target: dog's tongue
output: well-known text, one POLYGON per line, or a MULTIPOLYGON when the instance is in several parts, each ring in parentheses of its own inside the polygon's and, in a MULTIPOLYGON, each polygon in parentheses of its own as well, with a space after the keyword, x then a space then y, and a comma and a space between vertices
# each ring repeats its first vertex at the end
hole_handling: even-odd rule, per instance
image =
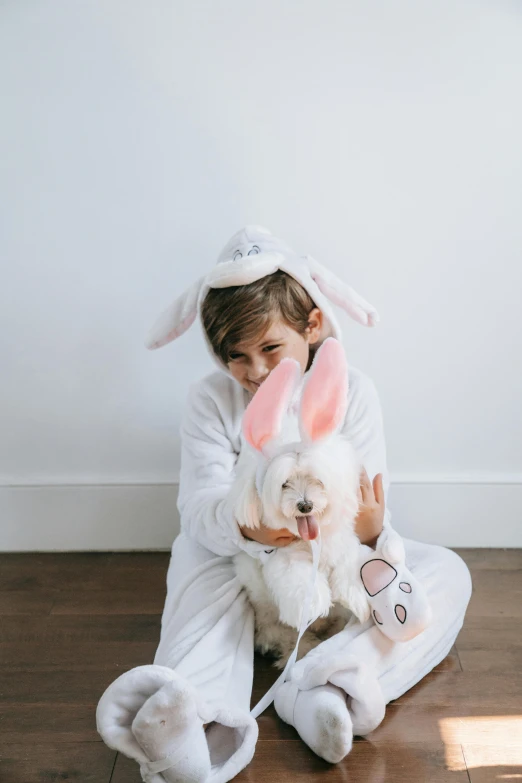
POLYGON ((300 537, 304 540, 313 540, 319 535, 319 527, 315 515, 309 515, 297 517, 298 530, 300 537))

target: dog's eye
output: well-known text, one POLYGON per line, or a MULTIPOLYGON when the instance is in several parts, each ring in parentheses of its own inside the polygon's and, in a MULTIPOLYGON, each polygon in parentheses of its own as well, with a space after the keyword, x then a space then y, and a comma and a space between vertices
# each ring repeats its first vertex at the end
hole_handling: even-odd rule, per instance
POLYGON ((237 250, 234 255, 233 258, 233 260, 238 260, 242 258, 243 256, 242 252, 239 250, 237 250))
POLYGON ((282 489, 285 489, 289 487, 289 486, 288 482, 286 482, 282 485, 282 489))

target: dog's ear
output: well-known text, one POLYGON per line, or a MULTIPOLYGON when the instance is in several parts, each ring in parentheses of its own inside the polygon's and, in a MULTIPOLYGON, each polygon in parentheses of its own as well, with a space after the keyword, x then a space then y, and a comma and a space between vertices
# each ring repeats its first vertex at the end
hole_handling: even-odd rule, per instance
POLYGON ((280 434, 284 417, 294 393, 301 379, 301 368, 299 362, 290 358, 284 358, 272 371, 257 391, 247 407, 243 419, 242 426, 245 439, 256 450, 263 453, 266 446, 280 434))
POLYGON ((334 338, 327 338, 317 351, 302 392, 299 413, 299 425, 301 437, 304 442, 314 442, 333 434, 343 422, 346 414, 348 402, 348 369, 344 350, 340 342, 334 338))
POLYGON ((246 527, 255 529, 260 527, 262 514, 262 507, 260 499, 256 489, 255 480, 255 473, 251 473, 241 484, 237 494, 234 509, 234 513, 238 524, 242 527, 246 527))

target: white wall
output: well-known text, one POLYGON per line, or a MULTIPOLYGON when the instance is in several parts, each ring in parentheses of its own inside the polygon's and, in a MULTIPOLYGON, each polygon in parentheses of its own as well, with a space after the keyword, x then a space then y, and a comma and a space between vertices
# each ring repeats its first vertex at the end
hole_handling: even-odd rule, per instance
POLYGON ((506 0, 365 2, 360 0, 159 1, 120 0, 23 2, 12 0, 0 8, 0 255, 2 267, 0 294, 0 549, 169 547, 175 527, 174 492, 157 485, 176 483, 179 465, 178 427, 188 384, 212 368, 197 332, 156 353, 145 352, 142 340, 157 315, 180 290, 209 268, 228 236, 246 222, 263 223, 298 248, 326 262, 378 308, 382 321, 377 330, 365 330, 339 314, 347 330, 350 361, 374 377, 383 404, 395 522, 407 535, 448 544, 522 546, 519 510, 522 493, 522 331, 519 323, 522 237, 522 6, 506 0), (143 484, 143 507, 132 501, 143 484), (120 505, 106 500, 109 484, 120 505))

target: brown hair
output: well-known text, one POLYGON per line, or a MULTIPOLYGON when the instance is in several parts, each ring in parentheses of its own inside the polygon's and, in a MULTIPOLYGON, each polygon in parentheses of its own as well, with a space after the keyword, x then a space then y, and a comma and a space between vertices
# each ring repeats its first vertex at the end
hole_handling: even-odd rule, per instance
POLYGON ((272 274, 246 285, 209 290, 203 302, 201 312, 203 325, 213 349, 226 365, 230 360, 230 355, 240 342, 252 342, 260 339, 268 330, 274 319, 279 318, 301 335, 306 331, 310 311, 316 307, 313 300, 301 284, 285 272, 279 270, 272 274))

